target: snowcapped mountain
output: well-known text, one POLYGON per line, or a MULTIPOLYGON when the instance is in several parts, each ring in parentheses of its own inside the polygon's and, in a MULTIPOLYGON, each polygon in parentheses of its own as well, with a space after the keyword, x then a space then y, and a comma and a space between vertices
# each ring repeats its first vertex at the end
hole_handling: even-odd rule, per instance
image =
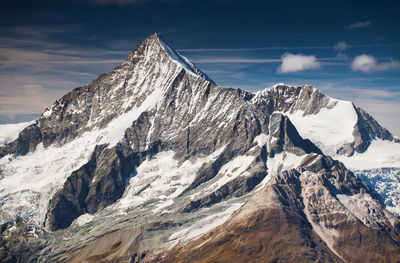
POLYGON ((139 44, 124 63, 85 86, 74 89, 45 110, 40 118, 31 123, 0 127, 0 220, 2 224, 0 244, 0 259, 6 262, 15 260, 21 262, 48 261, 90 262, 118 260, 131 262, 230 261, 234 259, 257 261, 290 261, 301 258, 306 262, 314 261, 361 262, 363 258, 373 261, 397 262, 400 258, 399 204, 400 141, 364 111, 350 102, 332 99, 310 85, 297 87, 280 84, 256 93, 220 87, 186 58, 167 45, 159 35, 153 34, 139 44))

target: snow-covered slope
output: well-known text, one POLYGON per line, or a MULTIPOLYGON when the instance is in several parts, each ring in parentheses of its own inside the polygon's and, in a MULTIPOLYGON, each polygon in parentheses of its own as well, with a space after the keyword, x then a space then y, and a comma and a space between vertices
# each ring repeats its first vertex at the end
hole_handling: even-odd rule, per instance
POLYGON ((1 124, 0 127, 0 147, 3 146, 8 143, 13 141, 18 138, 19 133, 25 128, 33 123, 33 121, 29 122, 26 122, 14 124, 1 124))
MULTIPOLYGON (((43 261, 84 261, 101 254, 104 260, 126 259, 143 260, 145 253, 159 249, 173 252, 188 241, 195 242, 202 240, 197 246, 202 246, 215 229, 231 229, 229 225, 237 214, 257 213, 250 225, 255 228, 274 227, 279 217, 293 227, 286 235, 300 244, 322 240, 322 245, 311 247, 309 251, 339 261, 348 254, 341 252, 337 240, 345 236, 340 229, 333 229, 330 223, 344 222, 352 228, 360 227, 365 231, 383 231, 377 225, 395 229, 393 216, 379 204, 379 200, 392 212, 398 211, 400 191, 396 168, 382 169, 386 166, 400 167, 399 144, 394 137, 368 114, 351 103, 331 98, 309 85, 298 87, 279 84, 255 94, 237 89, 226 89, 218 86, 192 63, 169 46, 158 34, 153 34, 139 45, 120 66, 96 79, 89 85, 74 89, 45 110, 37 122, 22 124, 15 131, 0 129, 1 138, 9 137, 4 145, 0 147, 0 167, 0 222, 6 224, 6 231, 0 237, 7 241, 7 252, 15 248, 13 235, 23 235, 24 228, 11 228, 6 222, 17 221, 27 226, 30 239, 26 241, 29 249, 18 254, 22 261, 28 261, 29 257, 43 261), (289 233, 299 233, 302 225, 312 226, 317 236, 301 242, 289 233), (377 201, 370 189, 355 177, 343 166, 324 155, 338 159, 351 169, 382 197, 377 201), (289 223, 282 217, 288 211, 296 212, 296 222, 289 223), (278 209, 274 215, 264 211, 283 206, 289 209, 285 212, 278 209), (250 210, 240 208, 245 202, 250 210), (47 245, 37 245, 43 241, 47 245)), ((244 216, 238 218, 247 226, 249 217, 244 216)), ((239 231, 238 236, 250 238, 239 231)), ((286 246, 291 249, 298 245, 286 246)))
POLYGON ((182 55, 178 53, 178 52, 167 45, 163 39, 159 36, 158 35, 158 39, 161 46, 170 58, 173 61, 183 68, 185 69, 185 71, 192 75, 197 77, 201 77, 206 79, 209 81, 214 83, 206 74, 199 69, 188 59, 182 55))
MULTIPOLYGON (((192 235, 184 230, 170 237, 188 241, 179 243, 174 247, 156 251, 157 255, 147 255, 145 262, 178 262, 193 261, 199 258, 207 262, 217 260, 227 262, 235 261, 242 262, 272 261, 295 262, 350 262, 379 261, 383 258, 389 262, 397 262, 400 257, 400 250, 394 241, 399 239, 398 233, 388 233, 387 229, 398 229, 399 219, 390 214, 373 196, 371 190, 354 177, 344 166, 328 157, 315 154, 311 154, 306 157, 298 168, 287 170, 273 176, 263 188, 253 194, 226 222, 214 228, 195 240, 190 239, 192 235)), ((202 229, 193 228, 194 235, 202 229)), ((198 221, 203 225, 205 221, 198 221)))
POLYGON ((380 195, 382 201, 387 209, 396 215, 400 216, 400 168, 378 168, 374 169, 354 170, 356 176, 365 182, 380 195))
POLYGON ((315 144, 326 154, 331 155, 352 155, 355 153, 362 153, 367 150, 372 140, 377 139, 394 142, 396 138, 369 115, 362 110, 354 106, 352 102, 334 99, 322 93, 317 89, 309 85, 301 87, 290 86, 280 83, 262 91, 256 92, 252 100, 253 103, 264 108, 270 108, 272 104, 274 106, 268 111, 278 111, 289 117, 303 138, 311 140, 315 144))
POLYGON ((354 141, 353 130, 357 120, 357 115, 351 102, 331 99, 328 105, 320 110, 317 114, 305 114, 305 112, 301 110, 297 110, 293 112, 289 112, 287 115, 299 131, 301 136, 310 140, 318 146, 325 149, 328 152, 334 150, 347 143, 350 143, 354 141))
POLYGON ((344 156, 336 156, 336 158, 345 164, 348 168, 360 170, 365 169, 369 169, 387 167, 395 167, 400 168, 400 143, 396 143, 388 140, 374 139, 371 143, 368 149, 363 153, 356 153, 352 156, 348 157, 344 156))

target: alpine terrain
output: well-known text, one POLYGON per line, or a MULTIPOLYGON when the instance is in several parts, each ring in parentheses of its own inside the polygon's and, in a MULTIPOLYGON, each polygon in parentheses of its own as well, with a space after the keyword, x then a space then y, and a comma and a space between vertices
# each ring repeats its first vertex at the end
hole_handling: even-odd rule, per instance
POLYGON ((310 85, 300 86, 276 85, 255 93, 219 86, 191 62, 173 49, 156 33, 139 43, 123 63, 86 86, 75 88, 47 108, 38 119, 27 123, 0 126, 0 262, 400 262, 400 140, 383 127, 369 114, 351 102, 331 98, 310 85))

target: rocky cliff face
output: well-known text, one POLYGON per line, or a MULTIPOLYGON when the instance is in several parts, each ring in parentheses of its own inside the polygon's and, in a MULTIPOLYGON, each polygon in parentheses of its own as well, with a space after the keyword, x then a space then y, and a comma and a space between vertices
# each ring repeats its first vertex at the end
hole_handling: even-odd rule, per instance
POLYGON ((294 261, 305 262, 397 262, 400 258, 399 242, 400 238, 400 221, 383 208, 375 198, 371 189, 358 179, 340 163, 328 157, 310 153, 296 169, 287 170, 271 178, 267 185, 254 194, 226 223, 198 239, 189 243, 176 246, 172 249, 147 255, 144 261, 155 262, 235 262, 290 262, 294 261))
POLYGON ((368 253, 368 259, 376 260, 391 252, 388 260, 398 259, 398 220, 380 204, 381 198, 363 182, 355 178, 346 166, 323 154, 329 154, 351 161, 368 155, 378 138, 400 150, 393 136, 369 115, 349 102, 332 99, 311 86, 296 87, 280 84, 255 94, 237 89, 222 89, 188 60, 169 47, 159 35, 154 34, 139 44, 124 63, 93 81, 90 85, 74 89, 47 109, 37 121, 20 132, 17 139, 0 148, 0 210, 0 220, 3 225, 0 253, 9 261, 57 261, 88 262, 117 260, 136 261, 190 261, 241 260, 292 260, 302 258, 306 261, 359 261, 361 253, 368 253), (14 236, 30 236, 19 243, 20 249, 9 239, 14 236), (11 222, 20 217, 19 228, 11 222), (350 254, 350 249, 357 249, 359 254, 350 254), (357 234, 362 241, 356 242, 357 234), (192 240, 187 246, 180 245, 192 240), (370 250, 363 249, 367 243, 370 250), (218 226, 218 233, 212 231, 218 226))
POLYGON ((268 145, 269 153, 270 157, 274 157, 274 155, 284 152, 290 152, 300 156, 309 153, 317 153, 322 154, 321 150, 316 147, 310 140, 301 138, 296 129, 291 122, 289 118, 279 113, 275 113, 271 115, 269 125, 269 140, 268 145))

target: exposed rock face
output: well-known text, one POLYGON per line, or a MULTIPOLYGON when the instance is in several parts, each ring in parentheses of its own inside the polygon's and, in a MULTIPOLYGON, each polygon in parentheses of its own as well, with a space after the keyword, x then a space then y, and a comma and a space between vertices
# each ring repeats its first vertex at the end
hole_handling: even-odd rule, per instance
MULTIPOLYGON (((282 84, 278 84, 272 88, 257 92, 252 101, 255 108, 261 116, 270 115, 276 110, 290 116, 301 111, 303 116, 310 116, 319 114, 321 111, 333 109, 338 106, 340 101, 332 99, 310 85, 306 85, 302 87, 289 86, 282 84)), ((383 127, 367 113, 362 109, 353 105, 352 107, 357 119, 353 127, 351 127, 354 139, 351 142, 336 146, 337 153, 351 156, 356 152, 361 153, 365 152, 373 139, 379 138, 385 140, 394 140, 396 139, 388 130, 383 127)), ((343 127, 344 130, 350 127, 343 127)))
POLYGON ((111 149, 106 148, 103 144, 103 146, 97 146, 89 162, 76 171, 68 178, 63 187, 53 198, 50 203, 46 221, 46 227, 52 230, 68 227, 72 221, 82 214, 87 213, 94 213, 99 209, 103 208, 119 199, 122 195, 125 188, 126 180, 130 175, 139 161, 141 156, 135 155, 126 156, 119 145, 111 149))
POLYGON ((358 121, 357 125, 354 129, 354 135, 355 139, 354 146, 355 151, 362 152, 366 151, 372 139, 377 138, 388 140, 393 140, 394 138, 392 134, 386 129, 379 124, 375 119, 362 109, 357 107, 356 109, 358 116, 358 121))
MULTIPOLYGON (((87 212, 93 213, 120 198, 125 189, 124 181, 133 169, 146 157, 161 151, 174 150, 175 158, 182 161, 193 156, 210 154, 222 146, 227 145, 217 160, 203 166, 197 174, 195 179, 189 189, 192 189, 216 176, 220 168, 234 157, 246 153, 252 146, 253 140, 261 131, 261 125, 247 104, 246 93, 240 90, 222 89, 209 80, 202 74, 194 77, 183 70, 173 70, 177 65, 170 60, 165 68, 166 72, 160 69, 163 81, 168 81, 161 86, 163 90, 157 107, 143 113, 126 129, 120 145, 124 150, 113 150, 99 155, 95 150, 89 162, 70 176, 64 185, 63 189, 52 199, 46 221, 46 226, 52 229, 67 227, 78 216, 87 212), (106 179, 95 180, 95 183, 91 183, 94 177, 106 179), (224 105, 224 109, 215 106, 224 105), (120 161, 120 156, 126 159, 120 161)), ((155 67, 147 61, 143 66, 140 59, 158 55, 157 60, 169 58, 156 34, 140 44, 131 57, 129 63, 130 68, 127 74, 135 73, 137 67, 149 74, 147 67, 155 67)), ((229 195, 248 192, 265 177, 265 166, 252 180, 244 178, 230 183, 226 190, 217 191, 218 201, 229 195)), ((69 106, 71 99, 80 94, 75 90, 63 98, 64 103, 57 103, 51 108, 54 116, 43 119, 43 127, 54 127, 69 106)), ((114 76, 103 76, 98 80, 94 81, 97 89, 109 91, 115 84, 110 85, 108 80, 114 76)), ((90 118, 102 119, 93 123, 101 126, 114 117, 104 117, 101 112, 91 112, 90 118)), ((69 127, 67 132, 57 131, 54 139, 60 143, 71 135, 69 127), (63 132, 65 136, 59 137, 63 132)), ((140 76, 132 75, 124 83, 134 82, 140 76)), ((143 100, 139 97, 131 103, 138 105, 143 100)), ((126 90, 135 89, 134 84, 124 86, 126 90)), ((51 143, 50 135, 45 135, 47 142, 51 143)), ((151 76, 157 82, 160 76, 151 76)), ((123 96, 118 101, 127 101, 123 96)), ((102 112, 107 110, 97 105, 102 112)), ((98 96, 104 101, 104 96, 98 96)), ((44 134, 49 133, 42 129, 44 134)), ((48 128, 51 133, 53 129, 48 128)))
POLYGON ((247 202, 228 222, 196 240, 156 255, 148 254, 144 261, 157 262, 230 262, 235 261, 270 262, 397 262, 400 258, 400 243, 399 220, 386 211, 373 196, 371 189, 359 180, 340 163, 324 156, 312 154, 305 158, 299 168, 285 171, 272 178, 265 188, 254 194, 247 202))
POLYGON ((309 139, 304 140, 298 133, 296 129, 290 121, 288 117, 283 115, 279 113, 275 113, 270 116, 269 130, 270 134, 269 139, 269 143, 268 147, 269 151, 269 156, 273 158, 275 154, 280 153, 284 151, 293 153, 297 155, 303 155, 307 153, 316 153, 323 154, 309 139))
POLYGON ((40 250, 45 247, 46 243, 43 239, 45 234, 40 230, 38 231, 34 228, 28 226, 23 223, 22 218, 18 218, 14 223, 5 223, 0 226, 0 262, 14 262, 18 263, 31 262, 37 262, 37 255, 40 250))
POLYGON ((226 89, 218 86, 188 60, 169 47, 158 35, 154 34, 139 44, 124 63, 85 86, 74 89, 52 105, 35 123, 24 129, 16 140, 0 148, 0 218, 4 222, 20 216, 25 223, 12 233, 8 229, 1 237, 0 258, 6 262, 38 260, 44 262, 152 261, 179 262, 251 261, 358 262, 365 253, 367 261, 378 261, 383 258, 394 262, 399 259, 398 220, 382 207, 371 189, 335 160, 325 156, 324 138, 336 135, 345 139, 331 144, 334 153, 347 155, 364 152, 374 138, 395 141, 394 137, 366 113, 352 104, 330 98, 309 85, 298 87, 279 85, 255 94, 237 89, 226 89), (320 133, 318 138, 312 136, 314 131, 329 131, 319 120, 334 111, 350 110, 353 117, 343 128, 350 136, 341 133, 341 127, 332 134, 320 133), (18 243, 33 227, 40 229, 44 227, 54 231, 18 243), (303 120, 315 121, 310 127, 298 125, 303 120), (206 227, 220 225, 215 231, 206 227), (180 245, 192 240, 187 246, 180 245))
POLYGON ((298 110, 303 110, 305 115, 316 114, 322 109, 326 107, 329 108, 333 108, 335 104, 330 103, 330 99, 325 95, 318 90, 311 86, 307 85, 300 87, 288 86, 283 84, 279 84, 270 89, 268 89, 257 93, 255 100, 257 103, 268 104, 272 106, 271 112, 276 111, 293 113, 298 110))
POLYGON ((0 157, 11 154, 18 155, 24 155, 35 150, 37 145, 41 142, 42 138, 41 133, 41 131, 37 124, 32 124, 26 128, 21 132, 16 140, 10 143, 3 147, 0 147, 0 157))
MULTIPOLYGON (((251 175, 245 176, 239 176, 220 187, 211 193, 198 199, 192 200, 183 206, 182 212, 187 213, 203 207, 208 207, 225 199, 234 197, 241 196, 253 190, 267 175, 266 161, 267 157, 266 146, 262 147, 257 147, 251 154, 257 153, 256 157, 250 166, 248 172, 251 175)), ((201 169, 197 176, 194 182, 195 186, 201 184, 196 179, 200 178, 204 179, 206 175, 211 175, 216 176, 221 168, 216 169, 212 167, 219 163, 214 161, 209 169, 208 167, 201 169)), ((193 189, 194 187, 192 183, 189 189, 193 189)))

